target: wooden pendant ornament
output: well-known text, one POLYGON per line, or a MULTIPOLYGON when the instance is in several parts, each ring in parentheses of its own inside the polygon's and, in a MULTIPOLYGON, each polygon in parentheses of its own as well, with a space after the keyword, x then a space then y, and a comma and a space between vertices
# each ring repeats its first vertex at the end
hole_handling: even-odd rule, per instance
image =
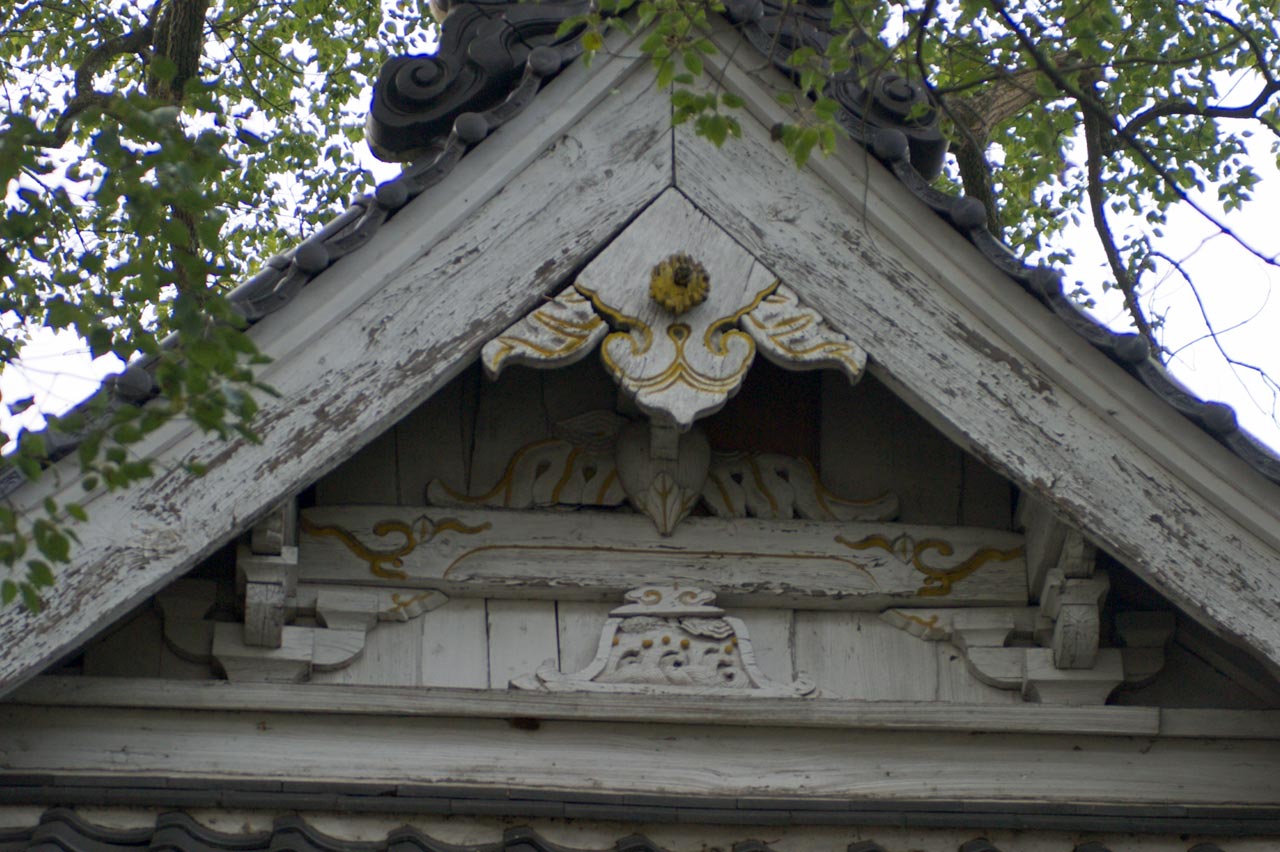
POLYGON ((486 373, 493 379, 510 363, 550 369, 579 361, 599 344, 604 366, 623 392, 649 420, 648 428, 619 425, 589 447, 559 437, 523 447, 511 460, 504 476, 488 493, 468 496, 434 480, 428 487, 428 501, 435 505, 479 505, 518 508, 558 504, 613 506, 625 500, 652 519, 660 534, 670 535, 701 499, 718 516, 877 521, 895 516, 898 502, 891 496, 864 502, 841 500, 825 490, 806 461, 779 457, 713 457, 704 437, 689 432, 695 421, 720 409, 739 389, 758 349, 786 369, 837 369, 855 383, 865 369, 866 353, 807 307, 767 269, 677 191, 665 192, 583 270, 576 283, 489 342, 481 354, 486 373), (666 252, 654 263, 655 246, 666 252), (744 486, 748 467, 753 481, 744 486))
POLYGON ((755 341, 736 327, 740 320, 776 288, 775 277, 676 191, 666 192, 582 272, 576 286, 616 330, 605 338, 600 348, 606 369, 642 411, 657 420, 674 422, 682 431, 700 417, 716 412, 738 390, 755 355, 755 341), (655 247, 663 247, 655 269, 655 247))

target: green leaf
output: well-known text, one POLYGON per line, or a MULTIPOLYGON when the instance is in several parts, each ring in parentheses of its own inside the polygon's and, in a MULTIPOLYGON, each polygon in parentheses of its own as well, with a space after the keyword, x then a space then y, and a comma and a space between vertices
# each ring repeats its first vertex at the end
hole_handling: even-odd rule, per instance
POLYGON ((20 583, 20 588, 23 604, 27 610, 34 614, 38 614, 42 610, 43 605, 37 590, 34 586, 26 582, 20 583))
POLYGON ((670 86, 673 82, 675 75, 675 62, 668 56, 659 60, 657 69, 656 80, 656 84, 659 89, 664 89, 670 86))
POLYGON ((7 606, 15 600, 18 594, 18 585, 11 580, 6 579, 0 582, 0 606, 7 606))
POLYGON ((35 587, 47 587, 55 585, 54 575, 49 565, 42 561, 36 560, 31 560, 27 562, 28 570, 28 579, 35 587))
POLYGON ((581 36, 581 44, 584 50, 591 52, 597 52, 603 48, 604 42, 601 33, 595 30, 589 30, 581 36))

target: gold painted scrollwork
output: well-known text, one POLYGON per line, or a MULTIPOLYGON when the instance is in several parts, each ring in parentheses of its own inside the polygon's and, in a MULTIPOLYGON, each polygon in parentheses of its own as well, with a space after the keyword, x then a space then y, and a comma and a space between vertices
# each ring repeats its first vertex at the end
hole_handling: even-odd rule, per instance
POLYGON ((489 378, 496 378, 509 364, 523 364, 536 367, 560 367, 574 362, 588 355, 607 331, 604 321, 594 312, 588 299, 570 287, 506 330, 483 347, 481 359, 489 378))
POLYGON ((372 527, 373 534, 381 539, 392 534, 403 536, 404 542, 399 547, 388 550, 375 550, 359 540, 352 532, 335 525, 322 525, 313 523, 303 515, 298 525, 301 531, 315 537, 334 537, 343 543, 351 553, 368 564, 371 574, 383 579, 407 579, 407 573, 402 571, 403 559, 420 545, 429 541, 441 532, 452 531, 464 534, 476 534, 489 529, 491 525, 487 522, 476 526, 469 526, 454 518, 445 518, 435 521, 424 515, 412 522, 396 520, 386 520, 375 523, 372 527))
POLYGON ((854 550, 878 549, 889 553, 926 576, 923 583, 915 593, 919 596, 944 596, 950 594, 953 584, 962 581, 990 562, 1008 561, 1021 557, 1024 553, 1024 547, 1008 549, 984 548, 977 550, 957 565, 947 568, 927 564, 923 559, 930 551, 944 558, 954 555, 953 544, 941 539, 926 539, 918 541, 908 534, 902 534, 891 540, 884 535, 874 534, 853 542, 840 535, 834 539, 841 544, 854 550))
POLYGON ((795 292, 780 284, 775 291, 750 311, 743 319, 743 327, 755 340, 764 356, 787 369, 834 369, 843 372, 851 382, 857 382, 866 368, 867 353, 843 334, 828 327, 822 315, 801 303, 795 292))

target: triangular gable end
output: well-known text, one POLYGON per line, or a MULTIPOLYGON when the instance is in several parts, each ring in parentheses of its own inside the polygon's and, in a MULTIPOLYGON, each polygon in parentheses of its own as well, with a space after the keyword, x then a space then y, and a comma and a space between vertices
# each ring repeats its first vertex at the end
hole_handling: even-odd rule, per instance
MULTIPOLYGON (((590 69, 570 68, 529 109, 464 160, 449 178, 382 229, 368 246, 331 268, 253 332, 274 362, 262 376, 282 394, 262 412, 262 443, 219 445, 174 425, 151 444, 162 462, 198 457, 211 468, 201 480, 175 470, 126 493, 96 496, 88 505, 95 522, 83 537, 80 561, 62 575, 62 592, 37 619, 11 608, 0 617, 8 654, 0 672, 7 687, 31 675, 244 529, 247 523, 330 468, 455 376, 490 340, 563 284, 661 194, 673 188, 838 329, 869 351, 878 375, 945 431, 1113 552, 1181 606, 1277 665, 1280 641, 1273 617, 1279 547, 1276 488, 1144 392, 1136 392, 1123 372, 1061 326, 875 163, 850 147, 798 174, 769 140, 769 127, 784 117, 752 74, 731 62, 721 83, 749 101, 744 139, 719 151, 668 124, 668 103, 624 50, 590 69)), ((37 506, 53 479, 17 494, 21 502, 37 506)), ((726 28, 718 37, 729 55, 736 34, 726 28)), ((657 249, 649 267, 670 253, 657 249)))

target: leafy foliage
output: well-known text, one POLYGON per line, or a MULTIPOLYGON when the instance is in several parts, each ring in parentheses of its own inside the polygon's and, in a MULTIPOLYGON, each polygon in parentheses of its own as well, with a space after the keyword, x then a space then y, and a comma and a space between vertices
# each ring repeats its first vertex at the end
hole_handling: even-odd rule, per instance
MULTIPOLYGON (((0 325, 0 366, 13 363, 34 328, 71 329, 98 355, 149 360, 163 403, 110 410, 101 395, 69 416, 50 421, 51 435, 83 435, 77 451, 84 490, 120 488, 152 473, 151 462, 134 457, 129 448, 174 417, 188 418, 204 429, 251 438, 257 397, 266 390, 252 379, 256 352, 225 296, 247 271, 305 236, 369 183, 350 150, 363 136, 363 92, 387 53, 425 48, 431 34, 426 3, 390 4, 385 10, 360 0, 265 2, 252 0, 108 0, 101 2, 27 0, 0 13, 0 185, 7 187, 0 222, 0 325)), ((69 561, 74 522, 86 516, 78 502, 49 500, 37 519, 6 505, 0 513, 0 600, 38 606, 40 589, 53 583, 53 566, 69 561)), ((46 438, 27 433, 13 452, 14 436, 0 435, 8 460, 33 480, 49 462, 46 438)))

